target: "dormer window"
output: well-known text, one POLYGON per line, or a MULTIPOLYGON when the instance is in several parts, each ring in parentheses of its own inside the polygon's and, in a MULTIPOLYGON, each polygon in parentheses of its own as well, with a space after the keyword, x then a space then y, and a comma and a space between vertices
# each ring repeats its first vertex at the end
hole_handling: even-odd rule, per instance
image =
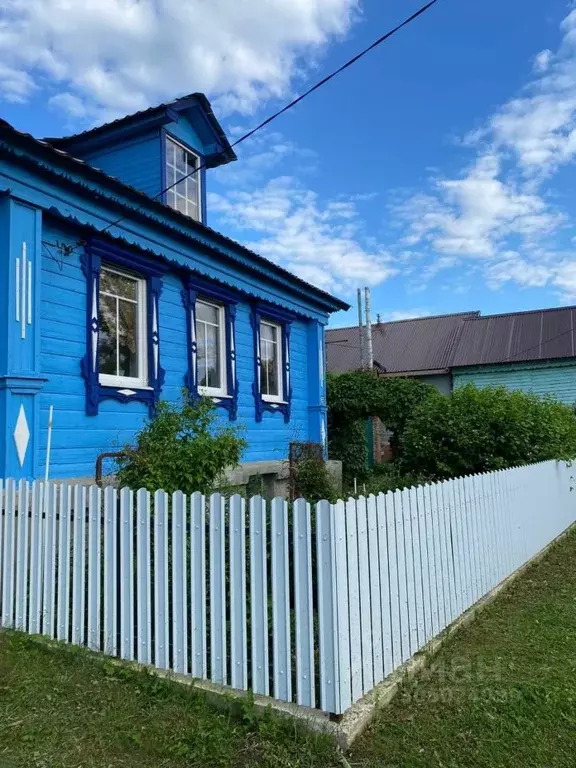
POLYGON ((166 193, 166 203, 173 208, 196 220, 201 220, 201 188, 200 171, 194 172, 200 166, 200 157, 170 137, 166 136, 166 188, 170 187, 166 193))

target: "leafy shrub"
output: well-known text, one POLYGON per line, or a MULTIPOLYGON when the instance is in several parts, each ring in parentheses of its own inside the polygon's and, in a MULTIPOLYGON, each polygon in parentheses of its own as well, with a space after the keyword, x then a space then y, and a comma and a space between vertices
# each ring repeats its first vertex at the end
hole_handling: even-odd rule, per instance
MULTIPOLYGON (((351 427, 351 422, 371 416, 378 416, 386 428, 392 432, 391 444, 396 454, 401 450, 401 437, 414 409, 437 392, 434 388, 415 379, 399 377, 391 378, 378 377, 375 373, 366 371, 357 371, 329 375, 327 381, 327 400, 330 420, 329 426, 336 435, 338 445, 344 448, 345 434, 351 427)), ((335 436, 330 434, 330 439, 334 442, 335 436)))
POLYGON ((421 474, 406 474, 402 473, 401 468, 396 462, 389 462, 376 465, 364 480, 362 489, 362 493, 371 494, 385 493, 389 491, 399 490, 410 487, 416 486, 430 481, 430 478, 421 474))
POLYGON ((365 423, 363 419, 347 420, 334 423, 329 411, 328 424, 328 433, 329 437, 328 452, 330 459, 342 461, 343 478, 345 483, 351 482, 355 477, 361 479, 366 476, 368 469, 368 454, 365 430, 365 423))
POLYGON ((125 447, 126 456, 119 460, 118 482, 122 485, 135 489, 143 487, 151 491, 162 489, 170 493, 177 490, 187 493, 198 491, 205 493, 213 491, 226 468, 237 465, 247 444, 237 427, 216 425, 215 407, 211 401, 203 399, 193 402, 185 392, 180 403, 174 404, 162 401, 158 405, 155 416, 148 421, 136 438, 136 447, 125 447))
POLYGON ((324 461, 318 457, 308 456, 297 461, 294 469, 296 498, 305 498, 307 501, 314 502, 321 500, 336 501, 337 496, 336 488, 324 461))
POLYGON ((576 456, 576 421, 572 409, 549 397, 544 398, 520 391, 510 391, 503 387, 490 387, 482 389, 469 385, 454 391, 449 397, 437 394, 415 408, 403 435, 402 472, 419 473, 440 478, 493 470, 550 459, 569 459, 576 456))

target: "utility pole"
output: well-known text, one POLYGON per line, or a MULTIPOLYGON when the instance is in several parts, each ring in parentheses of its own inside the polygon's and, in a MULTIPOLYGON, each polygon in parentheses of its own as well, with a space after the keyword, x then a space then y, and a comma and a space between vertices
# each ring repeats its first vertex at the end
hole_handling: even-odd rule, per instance
POLYGON ((366 368, 371 371, 373 368, 373 362, 374 358, 373 353, 372 334, 371 311, 371 301, 370 288, 365 286, 365 302, 366 324, 366 368))
POLYGON ((366 368, 365 341, 365 332, 363 322, 362 297, 361 289, 359 287, 357 290, 358 316, 360 350, 360 365, 362 371, 366 368))

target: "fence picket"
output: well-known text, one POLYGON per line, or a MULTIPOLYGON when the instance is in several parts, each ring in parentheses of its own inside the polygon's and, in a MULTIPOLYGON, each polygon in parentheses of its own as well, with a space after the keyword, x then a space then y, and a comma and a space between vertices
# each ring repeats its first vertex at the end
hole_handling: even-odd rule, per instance
POLYGON ((88 647, 93 650, 101 650, 101 639, 100 635, 101 625, 100 611, 101 589, 101 489, 95 486, 91 486, 88 492, 88 622, 87 626, 88 636, 88 647))
POLYGON ((387 562, 388 570, 383 566, 381 576, 382 610, 381 608, 384 643, 384 674, 388 675, 402 663, 401 609, 400 602, 404 599, 400 592, 396 532, 396 526, 393 494, 389 492, 385 495, 380 493, 377 499, 377 510, 379 523, 385 526, 385 534, 379 537, 379 546, 381 553, 381 563, 387 562))
POLYGON ((252 674, 252 690, 257 694, 269 695, 268 656, 268 598, 267 575, 266 514, 266 503, 262 497, 256 496, 250 499, 250 582, 251 598, 250 602, 251 620, 252 674))
POLYGON ((363 689, 362 674, 362 632, 360 602, 359 564, 356 501, 351 498, 346 503, 347 562, 348 568, 349 611, 352 699, 357 700, 362 694, 363 689))
MULTIPOLYGON (((320 678, 320 708, 327 712, 336 712, 341 710, 339 696, 340 685, 339 683, 337 607, 335 593, 335 550, 334 521, 331 505, 326 501, 320 501, 316 506, 317 570, 320 678)), ((360 692, 362 687, 360 667, 360 692)))
POLYGON ((28 535, 29 527, 28 504, 28 483, 21 479, 18 486, 17 546, 16 569, 16 604, 15 629, 24 630, 26 626, 28 587, 28 535))
POLYGON ((291 686, 291 652, 290 629, 290 597, 288 547, 288 531, 287 502, 280 498, 275 498, 271 504, 271 566, 272 588, 272 631, 273 653, 273 694, 275 698, 286 701, 291 701, 292 697, 291 686))
MULTIPOLYGON (((338 676, 339 689, 336 694, 337 699, 343 712, 352 704, 351 651, 350 640, 350 627, 349 623, 350 611, 347 558, 346 505, 344 501, 339 500, 334 504, 333 511, 334 537, 334 562, 336 585, 336 616, 338 632, 338 646, 337 650, 338 676)), ((312 646, 311 651, 312 666, 314 661, 314 651, 312 646)), ((314 690, 312 678, 311 682, 312 694, 314 690)), ((310 567, 310 580, 312 576, 310 567)), ((309 619, 313 622, 313 616, 309 619)))
POLYGON ((440 621, 441 584, 438 521, 436 502, 436 497, 432 494, 433 486, 427 484, 423 489, 423 502, 425 506, 426 515, 427 549, 429 561, 430 581, 431 616, 431 636, 436 636, 441 630, 440 621))
POLYGON ((70 524, 72 489, 68 484, 64 484, 60 490, 59 519, 58 559, 57 582, 58 589, 57 602, 57 639, 63 641, 69 641, 70 605, 70 524))
POLYGON ((2 625, 6 627, 12 627, 14 622, 14 578, 15 556, 16 522, 16 488, 14 480, 10 479, 6 481, 4 495, 5 500, 4 511, 3 549, 2 566, 2 625))
MULTIPOLYGON (((85 592, 86 570, 86 486, 76 485, 74 489, 73 566, 72 627, 72 644, 83 644, 85 639, 85 592)), ((38 502, 39 507, 41 511, 43 494, 40 486, 38 502)), ((42 539, 42 525, 39 539, 42 539)))
POLYGON ((109 486, 104 489, 104 620, 104 649, 106 653, 116 656, 118 652, 118 643, 117 639, 118 627, 118 612, 117 599, 118 589, 117 538, 117 492, 115 488, 109 486))
POLYGON ((121 658, 132 661, 134 657, 134 560, 133 544, 134 540, 133 525, 133 492, 126 487, 120 490, 120 623, 120 654, 121 658))
POLYGON ((210 546, 210 624, 211 642, 210 646, 211 658, 211 680, 216 683, 225 684, 227 679, 226 639, 225 586, 225 537, 224 500, 220 494, 213 494, 210 498, 209 538, 210 546))
MULTIPOLYGON (((29 610, 28 617, 28 632, 37 635, 40 631, 42 583, 43 567, 42 561, 43 547, 42 537, 41 498, 40 484, 36 482, 32 484, 31 497, 30 552, 29 610)), ((2 527, 0 522, 0 532, 2 527)))
POLYGON ((154 493, 154 655, 154 665, 162 669, 169 669, 169 633, 168 610, 168 495, 163 491, 159 490, 154 493))
POLYGON ((418 534, 420 554, 419 566, 421 573, 422 596, 424 617, 423 628, 424 632, 422 641, 427 642, 432 636, 432 625, 431 582, 430 567, 433 557, 433 551, 428 552, 428 540, 429 536, 427 515, 424 503, 424 490, 423 486, 419 486, 414 489, 415 493, 418 521, 418 534))
POLYGON ((54 484, 50 483, 44 485, 43 501, 44 545, 44 564, 42 610, 42 633, 54 638, 55 620, 54 604, 55 600, 55 568, 56 520, 56 507, 58 487, 54 484))
POLYGON ((187 521, 187 498, 181 491, 176 491, 172 497, 172 639, 172 668, 175 672, 184 674, 188 672, 188 647, 187 638, 188 634, 187 619, 187 521))
POLYGON ((137 539, 136 543, 137 551, 137 623, 138 631, 136 657, 138 662, 145 664, 150 664, 152 659, 151 654, 151 633, 152 627, 151 604, 151 572, 150 549, 150 494, 146 489, 142 488, 136 492, 137 522, 137 539))
POLYGON ((370 495, 367 500, 367 508, 368 554, 367 561, 369 572, 369 598, 372 634, 370 640, 372 650, 373 674, 373 681, 378 684, 384 677, 384 654, 383 643, 381 574, 388 571, 386 545, 384 539, 384 546, 379 546, 379 539, 386 536, 385 519, 378 525, 377 512, 377 504, 375 495, 370 495))
POLYGON ((410 561, 407 555, 406 541, 407 537, 405 530, 405 511, 402 492, 398 490, 392 493, 395 525, 395 534, 399 589, 399 605, 401 624, 401 659, 404 663, 412 654, 411 643, 410 620, 413 615, 414 609, 411 605, 413 598, 413 582, 411 591, 408 587, 411 558, 411 539, 410 543, 410 561))
POLYGON ((246 690, 248 686, 247 635, 246 587, 246 546, 245 523, 245 501, 241 496, 235 495, 230 498, 229 521, 230 583, 230 608, 231 678, 230 683, 233 688, 246 690))
POLYGON ((366 497, 362 496, 357 500, 356 507, 358 547, 360 603, 361 629, 362 659, 362 671, 363 691, 370 690, 374 684, 372 637, 372 623, 369 564, 368 543, 367 502, 366 497))
MULTIPOLYGON (((314 618, 312 568, 311 533, 310 505, 304 499, 297 499, 293 505, 293 565, 296 667, 296 699, 298 704, 310 707, 315 707, 314 672, 314 643, 313 626, 314 618)), ((335 510, 335 519, 339 513, 335 510)))
POLYGON ((190 512, 190 579, 191 613, 190 619, 191 635, 191 672, 194 677, 201 678, 207 678, 207 642, 206 637, 207 631, 206 608, 206 573, 205 498, 201 493, 196 492, 191 495, 190 512))

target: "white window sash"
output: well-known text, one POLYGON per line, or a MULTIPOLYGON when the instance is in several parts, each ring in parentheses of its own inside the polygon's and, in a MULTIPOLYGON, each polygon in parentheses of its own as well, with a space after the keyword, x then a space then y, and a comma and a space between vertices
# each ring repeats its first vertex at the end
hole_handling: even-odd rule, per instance
MULTIPOLYGON (((198 169, 193 176, 189 176, 182 180, 185 184, 186 215, 190 216, 196 220, 201 221, 202 217, 201 213, 202 185, 201 172, 198 169)), ((166 139, 166 167, 170 166, 174 171, 174 176, 177 176, 176 164, 170 159, 174 157, 174 151, 173 147, 179 147, 186 153, 195 158, 197 169, 201 164, 201 160, 199 155, 183 144, 167 134, 166 139)), ((167 191, 167 201, 173 194, 173 202, 167 203, 176 210, 178 210, 177 203, 178 197, 183 197, 177 191, 177 186, 179 181, 167 191)))
POLYGON ((276 323, 262 320, 260 323, 259 335, 260 343, 260 350, 259 350, 261 362, 260 368, 261 396, 264 402, 285 404, 283 389, 283 361, 284 355, 282 326, 276 323), (263 325, 270 327, 275 329, 275 341, 273 343, 276 350, 276 372, 278 384, 278 395, 263 394, 262 389, 262 336, 261 329, 263 325))
MULTIPOLYGON (((138 276, 103 265, 101 271, 111 273, 134 280, 137 286, 137 301, 120 297, 116 299, 130 303, 137 303, 137 355, 139 375, 135 377, 99 373, 99 383, 104 386, 143 389, 151 389, 148 384, 147 333, 146 302, 146 280, 138 276)), ((100 295, 111 295, 104 291, 100 290, 100 295)), ((116 327, 116 340, 118 332, 116 327)))
MULTIPOLYGON (((210 387, 198 384, 198 393, 203 396, 225 398, 232 396, 228 393, 227 378, 226 339, 225 310, 224 306, 210 302, 204 299, 198 299, 196 302, 196 309, 195 313, 196 325, 195 331, 197 347, 197 362, 199 358, 199 346, 201 335, 199 324, 215 325, 198 319, 197 306, 201 304, 217 309, 218 313, 218 332, 219 370, 221 387, 210 387)), ((199 383, 201 378, 200 371, 197 369, 197 379, 199 383)))

